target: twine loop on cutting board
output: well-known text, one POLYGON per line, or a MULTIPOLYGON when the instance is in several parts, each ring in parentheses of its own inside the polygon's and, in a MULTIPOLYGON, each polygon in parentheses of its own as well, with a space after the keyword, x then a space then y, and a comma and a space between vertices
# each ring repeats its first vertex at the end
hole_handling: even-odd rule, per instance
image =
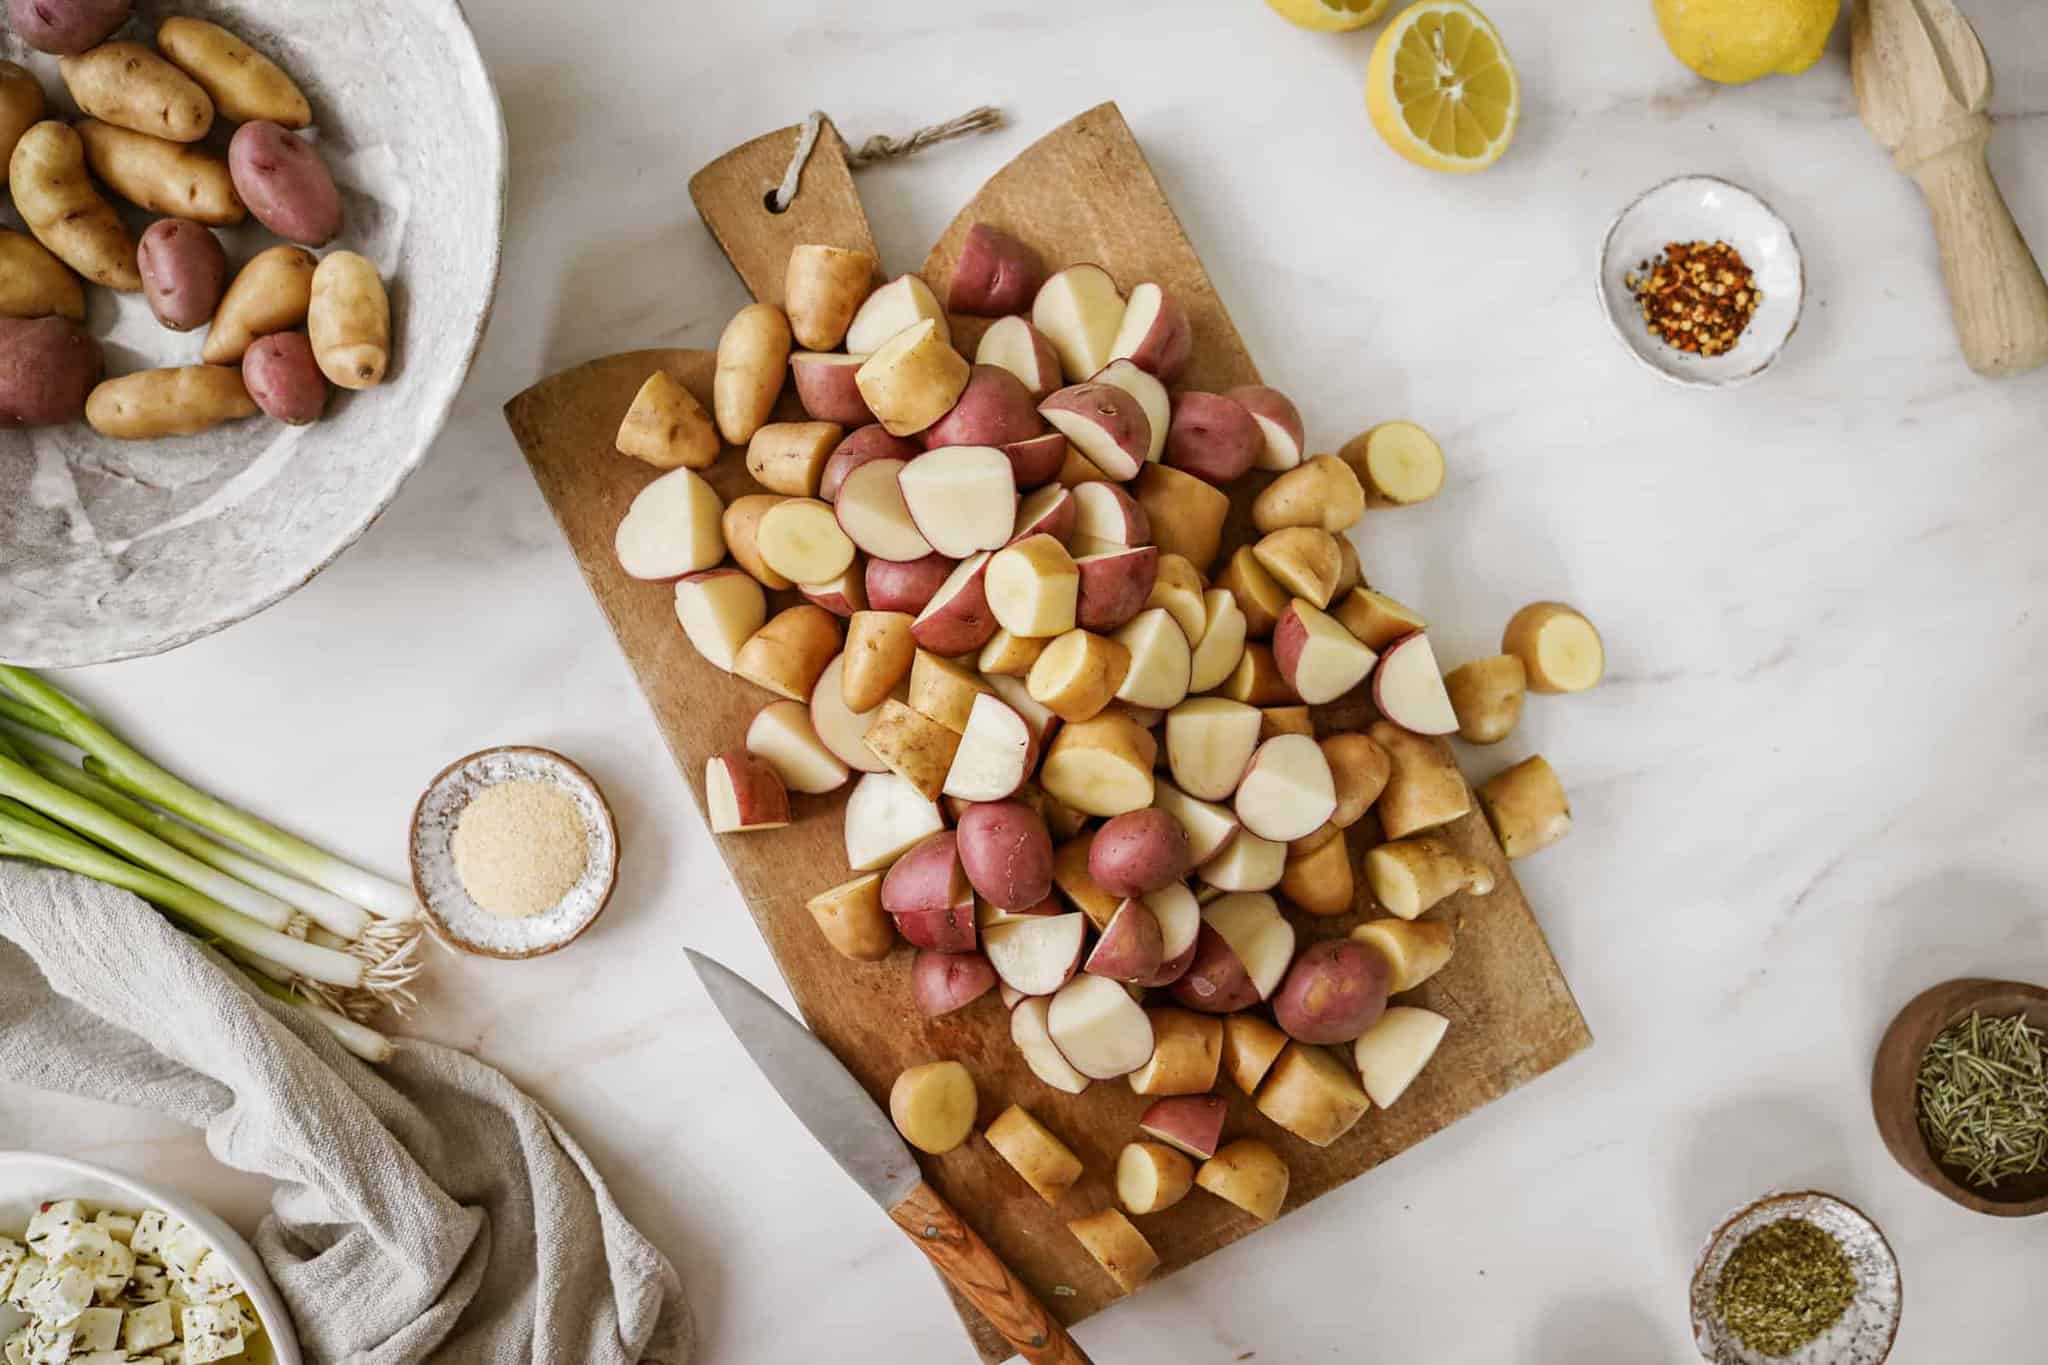
MULTIPOLYGON (((920 128, 901 138, 876 133, 846 155, 847 166, 856 170, 872 164, 911 155, 944 141, 1001 127, 1004 119, 998 107, 983 105, 944 122, 920 128)), ((805 117, 791 161, 779 185, 769 195, 768 206, 772 212, 783 213, 795 199, 801 175, 814 149, 826 115, 814 110, 805 117)))

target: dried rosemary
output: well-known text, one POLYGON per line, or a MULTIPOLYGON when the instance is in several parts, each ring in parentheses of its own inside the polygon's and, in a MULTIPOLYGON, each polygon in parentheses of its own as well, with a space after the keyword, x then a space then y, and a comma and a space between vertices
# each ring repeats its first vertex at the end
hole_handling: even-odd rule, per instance
POLYGON ((1858 1283, 1839 1243, 1831 1234, 1804 1219, 1788 1218, 1772 1222, 1746 1236, 1726 1262, 1720 1278, 1715 1310, 1726 1327, 1749 1349, 1768 1357, 1785 1357, 1823 1335, 1840 1319, 1854 1300, 1858 1283))
POLYGON ((2044 1053, 2044 1031, 2030 1026, 2023 1015, 1988 1019, 1974 1012, 1943 1031, 1928 1048, 1918 1071, 1918 1117, 1930 1149, 1942 1164, 1962 1173, 1971 1184, 1988 1189, 2005 1179, 2048 1170, 2048 1053, 2044 1053))

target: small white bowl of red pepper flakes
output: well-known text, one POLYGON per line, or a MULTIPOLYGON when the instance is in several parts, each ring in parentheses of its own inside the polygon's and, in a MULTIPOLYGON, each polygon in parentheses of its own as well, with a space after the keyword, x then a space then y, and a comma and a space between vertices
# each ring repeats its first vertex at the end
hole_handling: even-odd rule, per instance
POLYGON ((1803 304, 1805 270, 1793 232, 1764 201, 1743 188, 1716 177, 1693 174, 1664 182, 1643 193, 1617 216, 1603 240, 1598 281, 1602 305, 1617 336, 1639 362, 1675 383, 1704 388, 1733 386, 1758 376, 1773 363, 1798 325, 1803 304))

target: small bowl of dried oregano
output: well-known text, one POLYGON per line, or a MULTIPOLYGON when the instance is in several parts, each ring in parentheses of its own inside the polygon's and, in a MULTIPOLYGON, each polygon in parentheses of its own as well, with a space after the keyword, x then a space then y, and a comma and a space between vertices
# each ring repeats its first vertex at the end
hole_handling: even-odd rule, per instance
POLYGON ((1697 1264, 1691 1287, 1693 1331, 1701 1356, 1715 1365, 1883 1365, 1896 1338, 1902 1307, 1902 1281, 1894 1253, 1879 1228, 1857 1208, 1822 1192, 1808 1191, 1768 1195, 1731 1215, 1716 1228, 1697 1264))

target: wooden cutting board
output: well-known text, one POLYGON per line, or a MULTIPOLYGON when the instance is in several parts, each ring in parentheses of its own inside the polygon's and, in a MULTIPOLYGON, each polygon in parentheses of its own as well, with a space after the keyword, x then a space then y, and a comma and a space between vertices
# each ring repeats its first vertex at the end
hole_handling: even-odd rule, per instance
MULTIPOLYGON (((993 993, 957 1015, 926 1021, 910 1005, 907 948, 878 964, 850 963, 828 947, 803 906, 810 894, 848 878, 838 818, 844 795, 795 798, 795 823, 780 831, 717 837, 721 851, 805 1018, 881 1102, 904 1066, 944 1057, 962 1061, 978 1080, 984 1125, 1013 1101, 1027 1108, 1078 1152, 1088 1172, 1057 1208, 1043 1204, 980 1138, 923 1164, 929 1178, 1060 1318, 1071 1326, 1114 1302, 1119 1292, 1068 1233, 1064 1222, 1114 1203, 1113 1164, 1147 1102, 1118 1083, 1101 1083, 1074 1097, 1039 1083, 1010 1044, 1005 1014, 993 993)), ((1488 898, 1455 897, 1431 913, 1457 924, 1457 952, 1449 967, 1409 997, 1452 1021, 1440 1054, 1393 1109, 1371 1113, 1330 1149, 1315 1149, 1271 1125, 1233 1090, 1229 1137, 1254 1133, 1271 1141, 1291 1167, 1290 1213, 1588 1047, 1591 1037, 1523 894, 1486 823, 1475 813, 1448 829, 1449 839, 1492 865, 1500 886, 1488 898)), ((737 743, 767 694, 702 662, 677 627, 669 587, 628 579, 612 557, 613 532, 631 500, 656 472, 612 449, 617 427, 638 387, 656 367, 668 369, 709 407, 714 356, 702 351, 650 350, 611 356, 549 378, 509 402, 506 416, 654 712, 659 729, 702 808, 705 759, 737 743)), ((959 241, 972 221, 989 221, 1036 245, 1053 265, 1095 260, 1127 287, 1145 279, 1159 281, 1188 309, 1196 340, 1185 386, 1213 390, 1258 380, 1258 372, 1116 107, 1105 103, 1052 133, 994 176, 940 239, 921 271, 942 296, 959 241)), ((705 168, 690 186, 701 213, 756 297, 780 303, 787 249, 803 241, 875 249, 837 134, 826 124, 789 211, 769 213, 763 195, 782 177, 799 132, 793 127, 752 142, 705 168)), ((1170 1211, 1138 1220, 1169 1274, 1260 1226, 1236 1209, 1198 1190, 1170 1211)), ((1323 732, 1360 728, 1373 717, 1368 700, 1357 696, 1317 710, 1323 732)), ((723 497, 756 491, 735 451, 709 473, 723 497)), ((984 1360, 1001 1360, 1010 1350, 984 1320, 955 1300, 984 1360)), ((1361 916, 1295 918, 1306 939, 1340 935, 1361 916)), ((984 322, 955 317, 955 341, 970 352, 984 322)), ((1379 837, 1370 818, 1349 832, 1355 857, 1379 837)), ((1248 479, 1236 491, 1240 533, 1256 486, 1248 479)), ((1361 882, 1361 912, 1376 915, 1361 882)))

